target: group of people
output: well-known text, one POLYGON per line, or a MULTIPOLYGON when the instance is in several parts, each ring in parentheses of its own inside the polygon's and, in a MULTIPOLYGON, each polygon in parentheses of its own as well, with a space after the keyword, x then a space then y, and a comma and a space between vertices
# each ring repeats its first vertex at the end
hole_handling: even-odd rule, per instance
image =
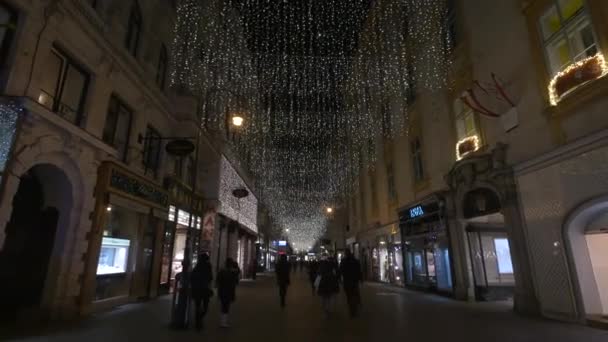
MULTIPOLYGON (((326 256, 319 262, 313 261, 308 263, 308 271, 314 294, 318 294, 321 298, 324 312, 329 315, 336 295, 339 293, 341 283, 347 298, 350 313, 352 317, 356 316, 361 303, 359 285, 362 280, 361 267, 358 260, 347 250, 344 258, 339 265, 335 258, 326 256)), ((190 273, 183 272, 177 275, 177 279, 181 286, 179 291, 185 291, 189 293, 182 298, 191 298, 195 311, 195 326, 197 330, 201 330, 203 326, 203 320, 208 311, 210 300, 214 293, 212 286, 214 278, 210 260, 208 254, 201 254, 194 269, 190 273)), ((229 313, 231 305, 236 299, 236 290, 240 277, 240 270, 237 262, 231 258, 227 258, 224 266, 217 274, 215 281, 218 296, 221 306, 220 326, 225 328, 229 327, 229 313)), ((280 306, 285 309, 287 291, 291 281, 290 276, 294 266, 288 260, 286 255, 281 255, 275 269, 279 290, 280 306)), ((188 265, 184 265, 186 270, 188 265)))
MULTIPOLYGON (((201 254, 196 265, 188 276, 184 273, 180 274, 179 280, 187 284, 184 288, 189 289, 191 298, 195 309, 195 326, 197 330, 201 330, 203 326, 203 320, 208 311, 210 300, 214 293, 212 289, 213 275, 212 267, 208 254, 201 254)), ((220 302, 221 308, 220 327, 229 328, 229 313, 231 304, 236 300, 236 288, 239 282, 240 276, 240 270, 237 262, 231 258, 227 258, 224 266, 217 274, 216 282, 217 294, 220 302)))
MULTIPOLYGON (((330 256, 324 256, 320 262, 312 261, 308 263, 308 273, 312 288, 313 294, 317 294, 321 297, 322 307, 325 314, 329 316, 336 296, 339 292, 341 283, 345 293, 351 317, 356 316, 361 305, 361 298, 359 285, 363 281, 360 262, 352 255, 351 250, 347 250, 344 257, 339 265, 335 258, 330 256)), ((291 265, 288 261, 286 255, 281 255, 280 259, 275 269, 279 290, 280 304, 283 309, 286 304, 286 298, 287 290, 290 284, 290 277, 291 265)))

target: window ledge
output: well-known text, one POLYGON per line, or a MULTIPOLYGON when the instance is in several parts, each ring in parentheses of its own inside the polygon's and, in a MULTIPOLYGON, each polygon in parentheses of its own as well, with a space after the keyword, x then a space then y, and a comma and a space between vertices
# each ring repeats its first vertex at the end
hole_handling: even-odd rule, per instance
POLYGON ((600 96, 608 94, 608 76, 605 76, 589 82, 580 86, 564 96, 556 106, 551 106, 547 101, 546 103, 545 114, 550 117, 565 117, 575 113, 579 107, 592 101, 600 96))

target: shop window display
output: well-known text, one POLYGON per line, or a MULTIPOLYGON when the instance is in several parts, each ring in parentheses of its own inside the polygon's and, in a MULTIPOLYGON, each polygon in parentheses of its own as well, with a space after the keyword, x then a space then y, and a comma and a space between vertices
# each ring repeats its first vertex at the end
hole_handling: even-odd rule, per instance
POLYGON ((484 230, 477 231, 473 228, 469 228, 468 238, 476 292, 476 296, 478 300, 498 300, 510 298, 512 295, 512 289, 515 283, 511 258, 510 248, 506 233, 502 232, 482 231, 484 230))
POLYGON ((129 252, 130 241, 123 239, 117 239, 104 237, 102 240, 101 250, 98 263, 97 271, 97 275, 103 275, 125 273, 127 270, 127 263, 129 252))
POLYGON ((106 208, 108 217, 104 228, 97 268, 97 277, 96 298, 97 300, 121 296, 129 294, 129 286, 128 275, 134 271, 129 267, 131 258, 133 245, 131 242, 136 240, 137 236, 137 230, 140 223, 139 214, 122 207, 111 205, 106 208))

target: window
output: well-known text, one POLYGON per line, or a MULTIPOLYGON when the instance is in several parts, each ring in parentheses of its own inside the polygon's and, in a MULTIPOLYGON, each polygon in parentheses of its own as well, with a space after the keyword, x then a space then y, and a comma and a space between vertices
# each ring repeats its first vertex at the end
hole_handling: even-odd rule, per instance
POLYGON ((587 12, 584 0, 552 0, 553 4, 544 12, 540 19, 540 29, 546 55, 550 69, 551 77, 573 62, 589 57, 594 56, 598 51, 597 45, 589 14, 587 12))
POLYGON ((184 158, 182 157, 175 157, 174 160, 174 175, 176 178, 181 180, 183 176, 183 162, 184 158))
POLYGON ((39 103, 56 113, 65 119, 77 125, 81 124, 90 75, 87 73, 72 60, 57 49, 53 49, 47 61, 44 77, 41 83, 41 92, 38 99, 39 103))
POLYGON ((150 126, 148 126, 146 132, 144 147, 143 158, 143 162, 145 169, 145 175, 149 171, 151 171, 155 178, 158 176, 158 170, 160 165, 161 144, 162 142, 160 133, 156 130, 150 126))
POLYGON ((420 182, 424 180, 424 170, 422 156, 422 150, 420 140, 419 138, 415 138, 415 139, 411 141, 410 145, 412 161, 413 168, 414 174, 414 179, 416 182, 420 182))
POLYGON ((17 13, 13 10, 0 2, 0 62, 5 59, 11 45, 17 23, 17 13))
POLYGON ((457 137, 456 155, 457 161, 461 159, 467 154, 475 151, 479 149, 481 143, 479 130, 477 126, 476 116, 473 110, 464 104, 462 100, 456 99, 454 103, 455 122, 457 137))
POLYGON ((132 111, 115 96, 112 96, 109 103, 107 116, 102 137, 103 141, 117 149, 121 160, 126 161, 129 142, 131 122, 132 120, 132 111))
POLYGON ((388 194, 389 202, 394 202, 397 200, 396 185, 395 187, 394 167, 392 163, 392 162, 387 165, 387 182, 388 194))
POLYGON ((161 47, 157 69, 157 74, 156 81, 161 90, 164 90, 166 81, 167 64, 168 64, 167 50, 164 44, 161 47))
POLYGON ((187 156, 187 163, 185 179, 184 181, 191 187, 194 183, 194 179, 195 175, 194 170, 195 162, 193 157, 189 156, 188 158, 187 156))
POLYGON ((142 19, 141 12, 136 1, 132 6, 129 18, 127 29, 127 34, 125 42, 125 45, 127 49, 133 56, 137 56, 137 53, 139 42, 142 26, 142 19))

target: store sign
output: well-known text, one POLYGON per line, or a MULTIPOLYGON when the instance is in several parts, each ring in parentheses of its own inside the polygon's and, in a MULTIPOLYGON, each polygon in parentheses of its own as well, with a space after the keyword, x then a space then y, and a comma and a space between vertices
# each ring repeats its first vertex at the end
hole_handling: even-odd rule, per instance
POLYGON ((278 246, 282 247, 287 246, 287 242, 285 241, 278 241, 278 246))
POLYGON ((424 205, 418 205, 410 208, 401 213, 401 218, 406 220, 410 220, 426 216, 435 213, 439 211, 439 204, 436 202, 424 205))
POLYGON ((146 184, 136 179, 132 178, 116 169, 112 169, 110 183, 110 187, 121 192, 125 193, 149 202, 153 203, 162 207, 167 207, 168 203, 168 195, 154 186, 149 184, 146 184))

